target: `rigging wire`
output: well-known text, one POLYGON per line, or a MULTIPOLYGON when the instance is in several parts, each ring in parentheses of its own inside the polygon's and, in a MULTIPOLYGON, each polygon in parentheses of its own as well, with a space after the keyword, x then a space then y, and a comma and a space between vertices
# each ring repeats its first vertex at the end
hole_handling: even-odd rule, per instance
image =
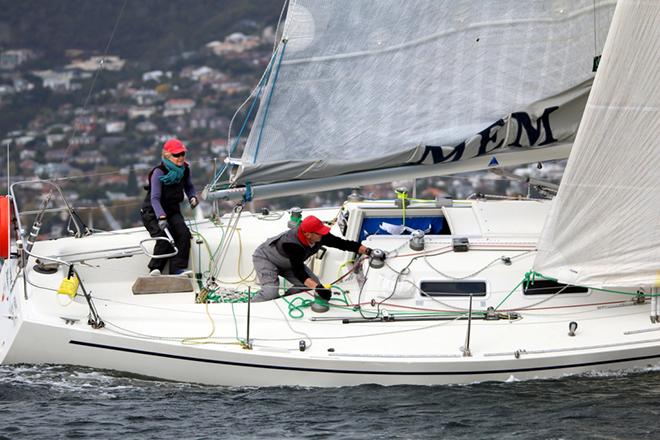
POLYGON ((231 159, 239 144, 241 136, 247 125, 261 93, 270 77, 270 75, 277 52, 279 41, 277 37, 284 12, 289 1, 286 1, 281 9, 277 24, 275 31, 275 39, 271 55, 266 67, 259 80, 246 99, 241 104, 234 113, 229 124, 227 138, 227 160, 224 167, 218 172, 214 176, 207 188, 213 189, 220 179, 229 168, 231 159), (234 121, 241 111, 250 100, 254 99, 246 115, 242 125, 232 145, 231 133, 234 121))
MULTIPOLYGON (((231 131, 234 120, 241 110, 253 96, 255 98, 259 95, 255 93, 261 84, 269 69, 267 66, 262 75, 257 83, 257 85, 243 102, 237 109, 231 119, 229 124, 227 142, 227 146, 231 145, 231 131)), ((279 42, 277 38, 281 23, 284 12, 288 3, 288 0, 284 2, 284 3, 279 15, 274 35, 275 35, 275 39, 272 50, 271 57, 268 64, 270 66, 274 58, 276 52, 277 46, 279 42)), ((228 157, 231 157, 231 151, 229 153, 228 157)))
MULTIPOLYGON (((103 67, 104 60, 108 53, 112 42, 126 6, 129 0, 124 0, 124 2, 115 21, 111 34, 99 63, 98 67, 91 82, 89 90, 83 104, 83 110, 86 109, 92 94, 96 82, 103 67)), ((77 129, 74 128, 64 155, 61 163, 67 162, 72 146, 71 140, 72 141, 77 133, 77 129)))

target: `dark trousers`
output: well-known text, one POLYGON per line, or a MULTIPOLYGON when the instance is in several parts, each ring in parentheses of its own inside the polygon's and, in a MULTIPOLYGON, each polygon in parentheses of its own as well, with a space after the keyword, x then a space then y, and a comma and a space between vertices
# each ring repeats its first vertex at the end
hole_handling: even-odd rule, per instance
MULTIPOLYGON (((173 274, 187 269, 191 242, 192 237, 183 217, 180 212, 168 215, 167 219, 168 225, 168 229, 178 249, 178 254, 168 259, 163 258, 159 259, 151 259, 148 265, 150 270, 159 269, 162 273, 168 260, 169 262, 169 273, 173 274)), ((151 237, 166 237, 166 234, 158 227, 158 221, 152 207, 141 209, 141 215, 143 224, 149 233, 151 237)), ((174 250, 171 245, 165 241, 159 239, 154 246, 154 255, 160 255, 170 253, 174 250)))

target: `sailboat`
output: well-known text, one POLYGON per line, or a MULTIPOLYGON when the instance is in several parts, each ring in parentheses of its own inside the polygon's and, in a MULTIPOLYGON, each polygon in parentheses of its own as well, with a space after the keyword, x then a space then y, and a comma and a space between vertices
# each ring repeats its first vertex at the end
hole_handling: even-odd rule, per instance
MULTIPOLYGON (((0 304, 0 362, 83 365, 178 381, 241 386, 343 386, 369 383, 425 385, 558 377, 585 372, 645 368, 660 362, 660 195, 660 156, 655 149, 660 126, 660 72, 657 55, 660 44, 660 3, 638 0, 596 0, 527 2, 501 0, 488 2, 301 0, 290 3, 282 39, 255 94, 260 104, 242 156, 229 158, 226 169, 204 189, 206 201, 236 200, 234 210, 216 218, 190 224, 194 236, 190 266, 195 278, 148 277, 147 266, 154 244, 142 227, 100 233, 88 230, 56 185, 51 184, 40 210, 21 211, 20 181, 1 202, 2 300, 0 304), (367 199, 356 192, 340 207, 252 213, 244 209, 250 200, 311 192, 565 158, 571 155, 557 195, 552 199, 493 200, 489 198, 421 200, 403 189, 388 200, 367 199), (384 252, 368 258, 329 248, 307 263, 334 291, 327 311, 312 307, 316 299, 307 291, 256 304, 249 299, 258 289, 250 257, 256 246, 312 214, 331 225, 332 233, 384 252), (48 240, 39 239, 39 228, 51 212, 68 217, 70 236, 48 240)), ((556 191, 551 185, 536 182, 547 194, 556 191)))

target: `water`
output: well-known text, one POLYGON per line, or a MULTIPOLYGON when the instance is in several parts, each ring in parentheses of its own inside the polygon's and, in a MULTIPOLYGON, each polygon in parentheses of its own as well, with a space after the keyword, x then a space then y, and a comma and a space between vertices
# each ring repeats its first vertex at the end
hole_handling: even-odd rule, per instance
POLYGON ((234 388, 167 382, 78 367, 21 365, 0 367, 0 439, 104 438, 155 439, 184 439, 247 438, 358 439, 375 438, 398 439, 436 438, 461 439, 660 439, 660 371, 654 370, 624 374, 593 374, 552 380, 478 384, 458 386, 364 386, 326 389, 285 387, 281 388, 234 388))

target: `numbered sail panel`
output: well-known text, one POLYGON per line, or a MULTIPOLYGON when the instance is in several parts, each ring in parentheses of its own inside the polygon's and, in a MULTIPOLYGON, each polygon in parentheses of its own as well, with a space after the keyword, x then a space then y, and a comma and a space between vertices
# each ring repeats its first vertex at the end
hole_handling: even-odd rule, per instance
POLYGON ((405 2, 384 0, 366 1, 339 0, 331 2, 301 0, 291 5, 284 32, 285 40, 276 53, 236 181, 258 183, 324 177, 353 172, 411 164, 428 164, 461 161, 499 151, 547 147, 573 141, 593 75, 593 57, 604 41, 615 1, 593 0, 526 2, 522 7, 517 0, 478 2, 470 0, 405 2))

